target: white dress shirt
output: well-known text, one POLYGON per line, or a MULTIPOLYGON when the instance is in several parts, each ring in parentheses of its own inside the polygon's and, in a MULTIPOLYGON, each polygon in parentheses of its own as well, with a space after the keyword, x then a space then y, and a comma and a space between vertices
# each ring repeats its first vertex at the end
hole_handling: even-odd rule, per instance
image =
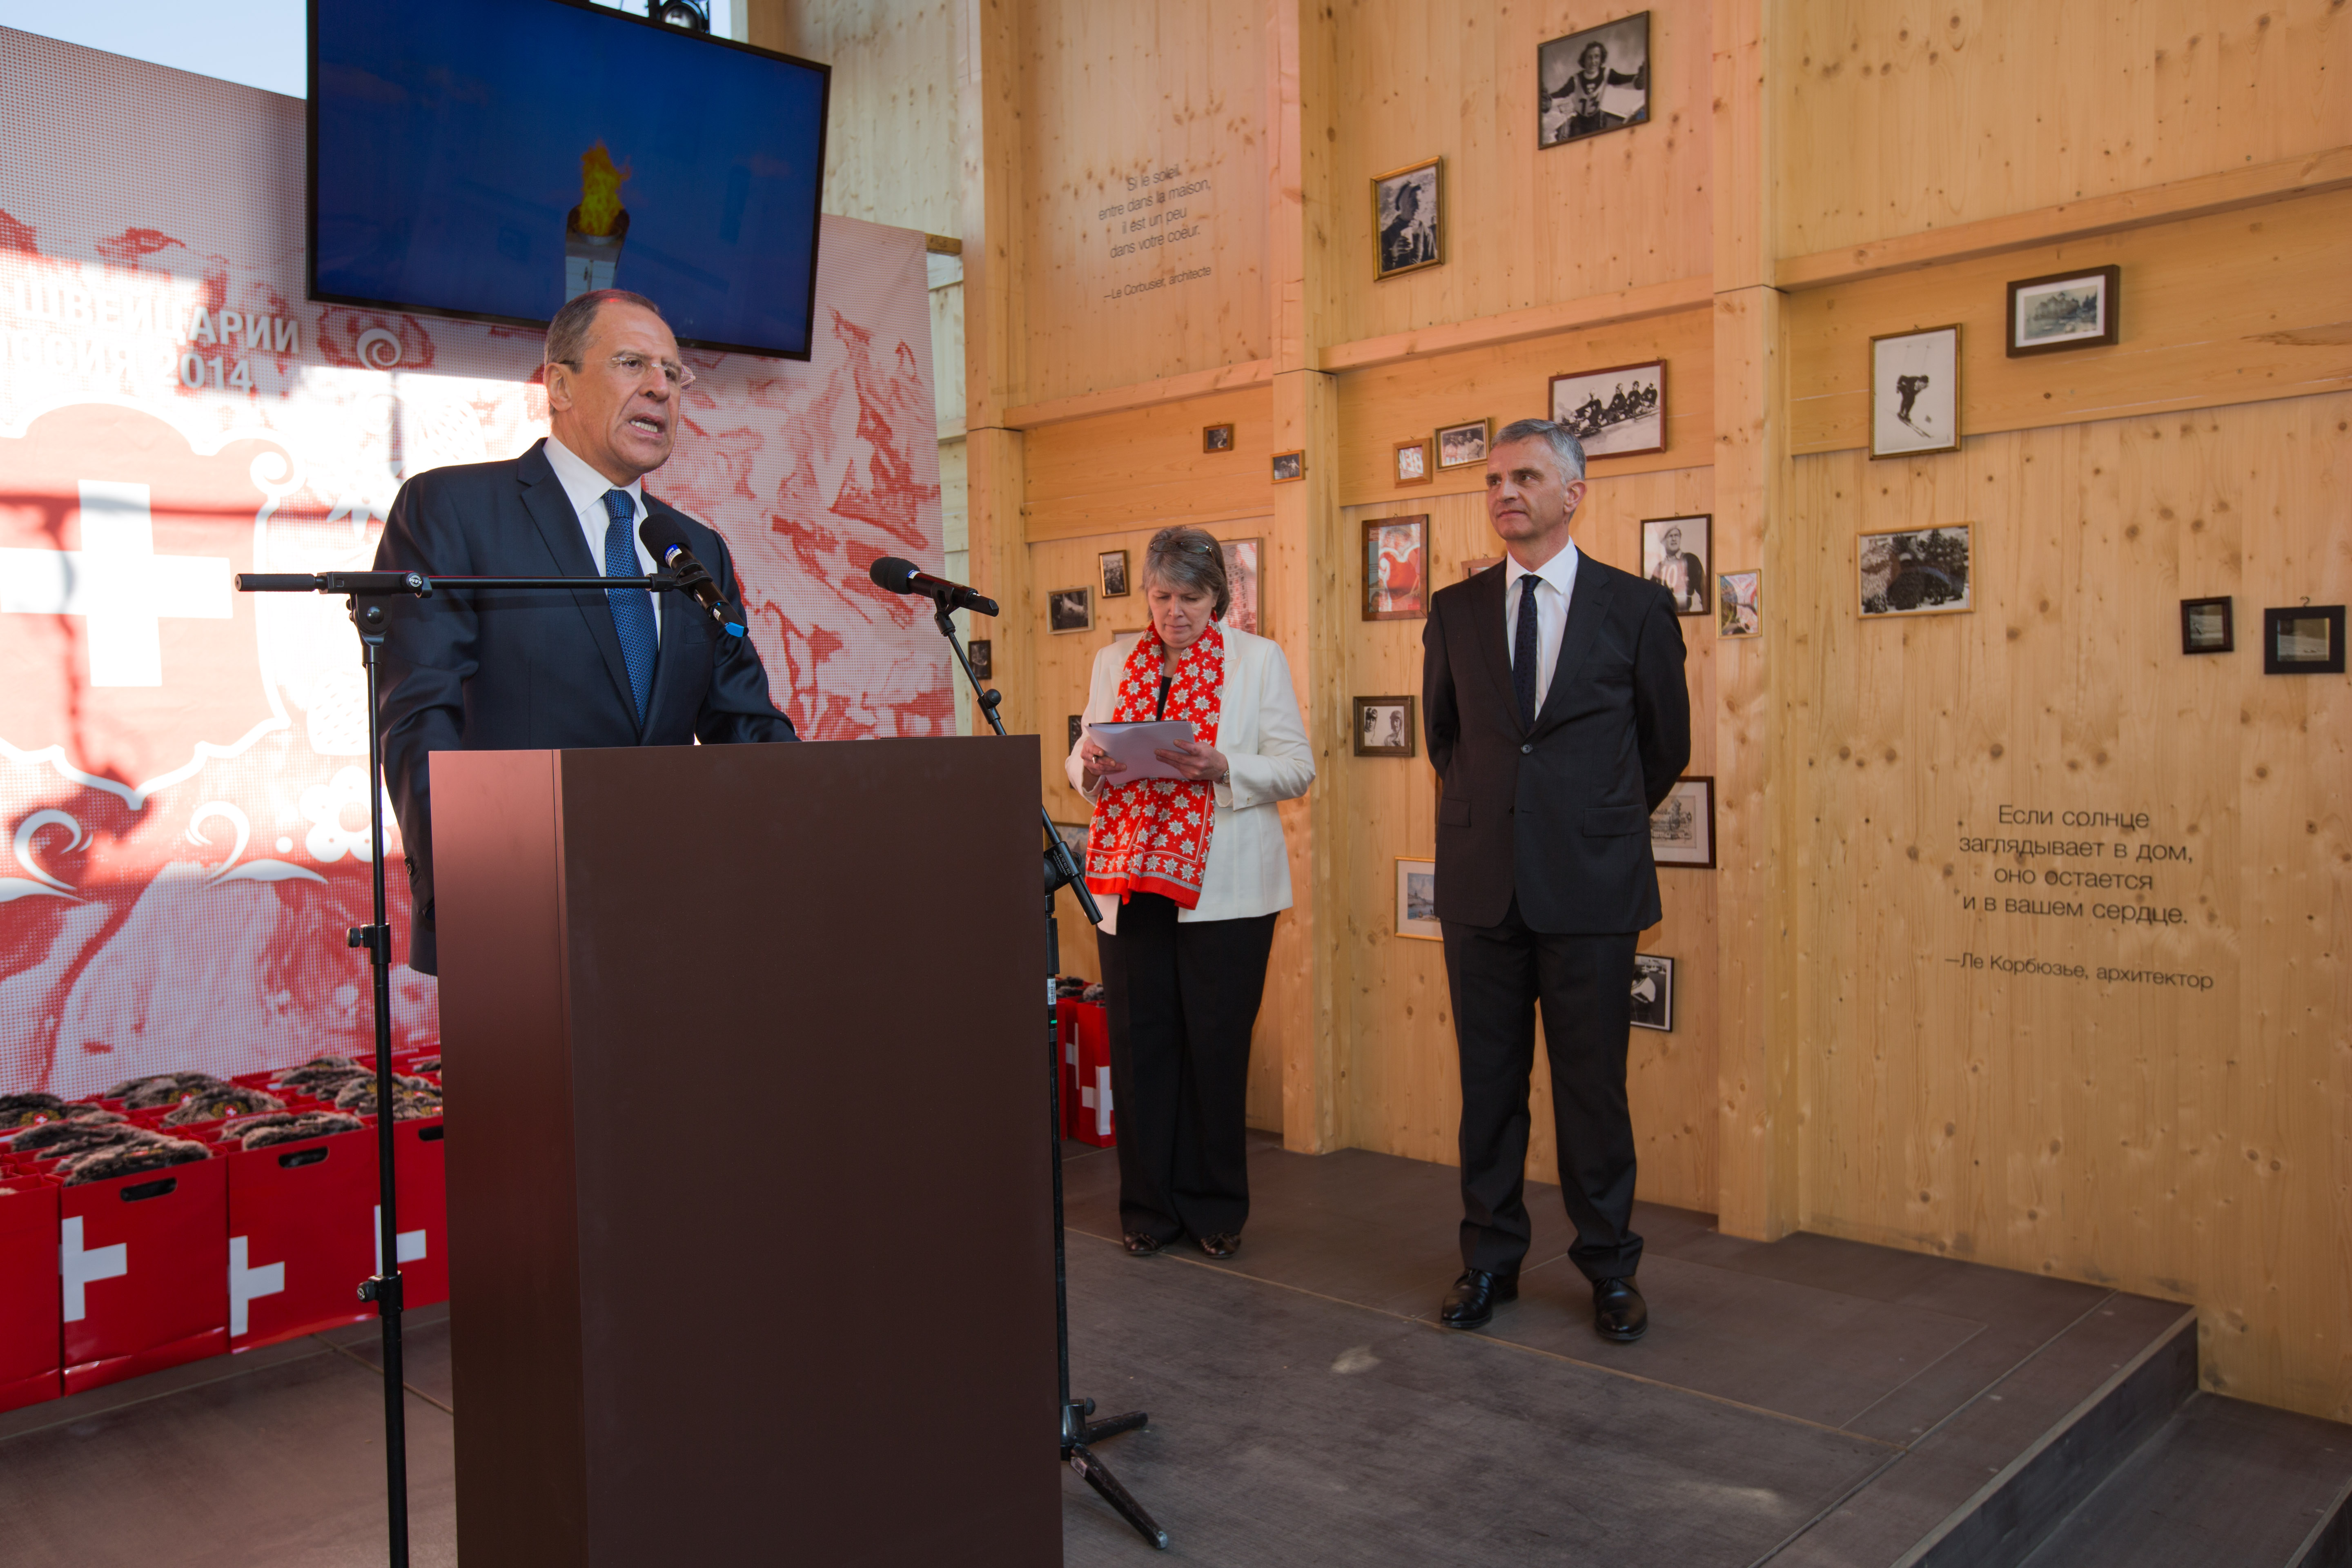
MULTIPOLYGON (((606 569, 605 540, 612 518, 603 498, 613 488, 625 489, 635 509, 629 530, 638 562, 638 575, 653 575, 658 568, 639 531, 647 512, 640 480, 634 480, 625 487, 617 487, 551 435, 544 443, 545 454, 576 514, 592 558, 601 575, 615 575, 606 569)), ((652 594, 656 631, 658 636, 663 594, 652 594)))
POLYGON ((1543 566, 1532 573, 1507 554, 1504 623, 1509 661, 1516 669, 1516 638, 1521 579, 1532 577, 1535 583, 1538 642, 1536 700, 1537 711, 1541 712, 1558 661, 1580 557, 1572 539, 1543 566))

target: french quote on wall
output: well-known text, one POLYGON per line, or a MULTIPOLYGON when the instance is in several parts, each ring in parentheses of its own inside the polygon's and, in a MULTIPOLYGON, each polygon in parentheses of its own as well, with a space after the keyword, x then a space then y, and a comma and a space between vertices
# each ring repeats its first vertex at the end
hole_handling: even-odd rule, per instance
POLYGON ((1102 243, 1108 264, 1103 298, 1109 301, 1130 300, 1210 278, 1214 268, 1205 261, 1188 266, 1180 252, 1199 253, 1208 230, 1207 199, 1213 189, 1213 177, 1178 166, 1162 166, 1124 179, 1125 191, 1099 208, 1096 216, 1104 226, 1102 243))

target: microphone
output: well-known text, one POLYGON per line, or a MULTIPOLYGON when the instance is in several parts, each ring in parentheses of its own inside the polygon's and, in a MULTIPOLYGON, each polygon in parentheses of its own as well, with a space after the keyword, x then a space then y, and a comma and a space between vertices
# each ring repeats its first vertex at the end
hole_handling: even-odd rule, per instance
POLYGON ((658 563, 677 576, 680 589, 693 597, 708 613, 716 626, 726 635, 737 639, 745 637, 745 626, 734 618, 720 588, 689 550, 686 532, 675 520, 656 513, 648 515, 639 529, 641 537, 658 563))
POLYGON ((884 556, 876 560, 868 571, 873 583, 893 593, 928 595, 945 611, 968 608, 975 613, 993 616, 1000 613, 996 602, 982 596, 970 587, 922 573, 910 563, 899 558, 884 556))

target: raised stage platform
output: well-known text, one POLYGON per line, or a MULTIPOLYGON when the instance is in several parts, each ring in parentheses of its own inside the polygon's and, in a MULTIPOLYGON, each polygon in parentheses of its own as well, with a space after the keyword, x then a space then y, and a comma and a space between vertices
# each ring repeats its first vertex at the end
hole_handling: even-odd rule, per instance
MULTIPOLYGON (((1619 1568, 1932 1568, 2130 1564, 2139 1568, 2339 1568, 2352 1562, 2352 1428, 2197 1393, 2194 1317, 2182 1307, 2084 1286, 1804 1235, 1766 1246, 1722 1237, 1700 1214, 1644 1206, 1651 1334, 1631 1348, 1596 1340, 1555 1192, 1531 1190, 1538 1237, 1520 1300, 1475 1336, 1439 1331, 1430 1320, 1456 1265, 1454 1171, 1363 1152, 1297 1157, 1265 1138, 1253 1149, 1254 1216, 1240 1257, 1218 1265, 1194 1252, 1130 1259, 1117 1246, 1115 1155, 1072 1146, 1068 1176, 1075 1389, 1111 1410, 1148 1407, 1152 1428, 1106 1443, 1103 1455, 1171 1533, 1171 1559, 1220 1568, 1601 1563, 1619 1568)), ((380 1406, 365 1326, 172 1372, 0 1417, 0 1555, 15 1568, 142 1562, 244 1568, 355 1568, 382 1562, 380 1406)), ((447 1316, 412 1316, 410 1436, 417 1568, 455 1563, 447 1316)), ((1140 1565, 1153 1555, 1074 1477, 1065 1477, 1066 1563, 1140 1565)), ((918 1237, 885 1288, 954 1296, 955 1281, 927 1275, 918 1237)), ((908 1463, 954 1463, 910 1425, 908 1463)))

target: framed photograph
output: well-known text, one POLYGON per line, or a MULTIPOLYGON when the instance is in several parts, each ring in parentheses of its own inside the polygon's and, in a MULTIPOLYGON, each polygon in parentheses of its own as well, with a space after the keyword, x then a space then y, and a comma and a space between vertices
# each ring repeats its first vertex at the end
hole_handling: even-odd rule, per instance
POLYGON ((983 681, 992 679, 992 639, 975 639, 967 644, 967 654, 973 676, 983 681))
POLYGON ((2186 655, 2225 653, 2234 651, 2233 603, 2230 595, 2180 601, 2182 653, 2186 655))
POLYGON ((1859 538, 1858 559, 1860 613, 1864 618, 1908 615, 1965 612, 1972 609, 1970 524, 1962 523, 1923 530, 1864 534, 1859 538))
POLYGON ((1723 637, 1753 637, 1760 632, 1760 570, 1718 574, 1718 636, 1723 637))
POLYGON ((1370 621, 1426 617, 1427 612, 1426 568, 1428 516, 1421 515, 1366 520, 1362 524, 1365 573, 1362 620, 1370 621))
POLYGON ((1872 458, 1900 458, 1958 450, 1960 443, 1958 424, 1958 353, 1959 328, 1956 325, 1872 338, 1872 458))
POLYGON ((1651 817, 1651 842, 1654 862, 1659 866, 1712 868, 1716 866, 1714 792, 1712 776, 1686 776, 1679 780, 1651 817))
POLYGON ((1204 426, 1202 433, 1202 449, 1204 453, 1226 452, 1234 449, 1234 425, 1228 423, 1204 426))
POLYGON ((1649 363, 1553 376, 1549 384, 1549 417, 1570 427, 1590 458, 1664 451, 1665 445, 1664 362, 1649 363))
POLYGON ((1679 616, 1703 616, 1711 612, 1711 514, 1643 520, 1643 574, 1649 580, 1668 589, 1679 616))
POLYGON ((1482 418, 1437 427, 1433 434, 1437 469, 1441 471, 1483 465, 1491 437, 1491 420, 1482 418))
POLYGON ((1129 593, 1129 552, 1124 550, 1098 552, 1099 586, 1102 597, 1108 599, 1127 596, 1129 593))
POLYGON ((1091 630, 1093 625, 1092 589, 1084 585, 1049 591, 1048 596, 1049 629, 1054 635, 1091 630))
POLYGON ((2119 267, 2113 266, 2013 281, 2007 284, 2008 319, 2007 355, 2014 357, 2116 344, 2119 340, 2119 267))
POLYGON ((1354 756, 1412 758, 1416 754, 1415 698, 1409 695, 1352 698, 1354 756))
POLYGON ((1084 732, 1085 727, 1082 714, 1072 714, 1067 716, 1068 735, 1066 751, 1075 751, 1084 732))
POLYGON ((1303 481, 1304 472, 1304 450, 1293 450, 1273 454, 1271 460, 1272 482, 1278 483, 1303 481))
POLYGON ((1668 1032, 1673 1030, 1675 959, 1664 955, 1636 952, 1632 981, 1632 1026, 1668 1032))
POLYGON ((1397 936, 1443 942, 1442 929, 1434 906, 1434 860, 1396 858, 1395 932, 1397 936))
POLYGON ((2263 612, 2264 674, 2342 674, 2346 672, 2346 605, 2307 605, 2291 608, 2266 608, 2263 612))
POLYGON ((1501 565, 1505 558, 1501 556, 1467 558, 1462 563, 1461 570, 1462 579, 1465 581, 1488 568, 1501 565))
POLYGON ((1394 483, 1400 487, 1430 483, 1433 476, 1430 462, 1428 444, 1424 440, 1417 439, 1395 444, 1393 450, 1394 483))
POLYGON ((1263 623, 1261 581, 1262 538, 1221 541, 1229 592, 1229 609, 1223 624, 1255 635, 1266 636, 1263 623))
POLYGON ((1442 157, 1372 176, 1373 230, 1377 239, 1375 280, 1438 265, 1443 262, 1442 157))
POLYGON ((1643 121, 1649 118, 1649 14, 1644 12, 1546 42, 1538 47, 1538 147, 1549 148, 1643 121))
POLYGON ((1055 821, 1052 824, 1055 832, 1083 870, 1085 864, 1088 833, 1088 824, 1073 824, 1055 821))

